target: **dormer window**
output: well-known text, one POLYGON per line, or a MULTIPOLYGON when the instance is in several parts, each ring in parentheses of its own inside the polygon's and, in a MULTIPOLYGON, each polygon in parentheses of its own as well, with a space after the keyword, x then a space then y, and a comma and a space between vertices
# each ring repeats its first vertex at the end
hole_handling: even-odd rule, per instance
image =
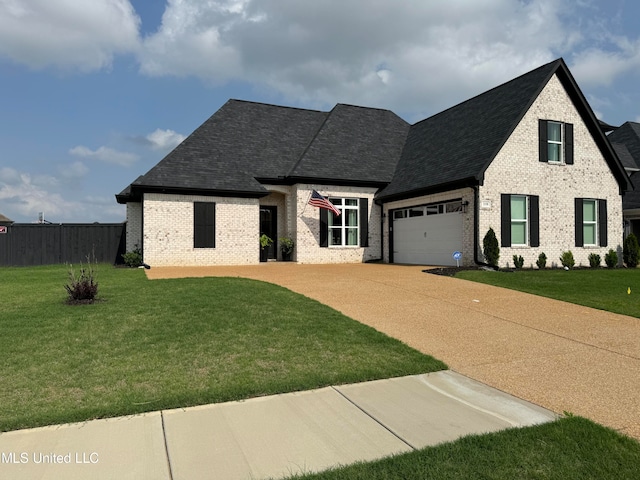
POLYGON ((539 161, 557 164, 573 164, 573 124, 547 120, 539 120, 539 161))

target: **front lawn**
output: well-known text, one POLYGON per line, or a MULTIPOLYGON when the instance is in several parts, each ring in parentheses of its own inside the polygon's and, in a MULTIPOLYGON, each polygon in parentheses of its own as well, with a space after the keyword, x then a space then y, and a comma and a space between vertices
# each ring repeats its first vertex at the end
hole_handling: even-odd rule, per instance
POLYGON ((640 269, 605 269, 582 269, 566 271, 562 269, 532 270, 518 270, 510 272, 499 272, 479 270, 460 271, 455 277, 464 279, 512 289, 604 310, 640 318, 640 269))
POLYGON ((554 422, 532 427, 502 431, 481 436, 469 436, 453 442, 367 463, 361 463, 320 473, 290 478, 310 480, 388 480, 415 479, 446 480, 470 479, 569 480, 637 480, 640 466, 640 443, 580 417, 568 417, 554 422))
POLYGON ((204 278, 148 281, 142 270, 98 265, 99 301, 92 305, 66 305, 67 267, 3 268, 0 283, 2 310, 0 317, 0 351, 2 355, 0 374, 0 431, 232 400, 331 385, 428 372, 447 368, 444 364, 349 318, 322 304, 272 284, 239 278, 204 278))

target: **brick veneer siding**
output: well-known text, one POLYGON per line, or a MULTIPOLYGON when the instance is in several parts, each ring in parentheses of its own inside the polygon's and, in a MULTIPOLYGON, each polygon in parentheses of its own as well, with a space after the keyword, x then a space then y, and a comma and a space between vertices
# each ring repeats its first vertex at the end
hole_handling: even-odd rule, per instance
POLYGON ((373 199, 376 189, 370 188, 299 184, 292 187, 292 198, 295 198, 295 203, 292 207, 290 213, 295 221, 295 232, 296 237, 295 260, 300 263, 326 264, 331 263, 359 263, 381 258, 380 221, 381 210, 379 206, 374 204, 373 199), (353 198, 368 198, 368 217, 369 247, 319 247, 320 235, 319 209, 307 204, 313 189, 317 190, 322 196, 353 198))
POLYGON ((469 266, 474 264, 473 252, 474 240, 474 224, 473 220, 474 192, 471 188, 464 188, 436 194, 428 195, 397 201, 391 202, 384 204, 383 242, 384 246, 384 255, 383 259, 386 263, 390 261, 389 247, 390 245, 389 230, 389 222, 391 218, 390 211, 396 209, 404 208, 428 204, 445 202, 451 200, 462 199, 462 203, 469 202, 466 207, 466 212, 462 213, 462 235, 463 255, 459 265, 469 266))
POLYGON ((190 266, 255 264, 259 262, 259 203, 258 199, 180 195, 152 194, 146 193, 144 197, 143 206, 144 261, 152 266, 190 266), (216 231, 215 248, 194 248, 194 217, 193 206, 194 202, 216 202, 215 217, 216 231))
POLYGON ((611 248, 616 249, 621 245, 623 236, 622 203, 618 184, 580 116, 559 80, 554 75, 486 171, 483 185, 479 188, 479 203, 485 206, 479 213, 479 250, 481 259, 482 239, 490 227, 495 230, 497 237, 501 238, 500 194, 539 195, 540 246, 536 248, 526 247, 501 247, 499 264, 513 266, 512 255, 523 256, 525 267, 535 266, 539 253, 544 252, 547 257, 547 267, 558 263, 562 251, 572 250, 577 265, 589 266, 588 255, 592 253, 599 254, 604 262, 604 254, 611 248), (575 247, 574 201, 576 197, 583 198, 606 199, 608 212, 608 247, 575 247), (538 161, 538 119, 554 120, 574 124, 574 165, 552 164, 538 161))
POLYGON ((129 202, 126 206, 126 217, 127 221, 126 230, 126 251, 128 252, 133 250, 137 247, 142 248, 142 204, 139 202, 129 202))

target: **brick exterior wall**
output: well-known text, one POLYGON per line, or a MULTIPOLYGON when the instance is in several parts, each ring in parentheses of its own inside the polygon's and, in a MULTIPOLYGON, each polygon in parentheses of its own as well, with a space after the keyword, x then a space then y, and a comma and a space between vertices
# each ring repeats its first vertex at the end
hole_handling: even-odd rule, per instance
POLYGON ((470 188, 464 188, 436 194, 423 196, 397 201, 386 203, 384 206, 383 238, 384 252, 383 262, 390 262, 389 248, 390 242, 389 222, 391 218, 390 211, 397 209, 461 199, 463 203, 468 202, 466 208, 466 212, 462 213, 462 227, 463 243, 462 258, 459 265, 466 266, 474 265, 473 251, 474 241, 474 217, 473 213, 474 197, 474 191, 470 188))
POLYGON ((294 255, 294 259, 300 263, 324 264, 329 263, 359 263, 381 258, 380 221, 381 210, 379 206, 374 204, 373 198, 377 189, 373 188, 349 187, 298 184, 292 187, 292 196, 295 200, 294 210, 290 212, 295 221, 295 233, 297 237, 294 255), (368 198, 368 217, 369 247, 329 247, 323 248, 319 246, 320 234, 319 208, 307 204, 313 189, 317 190, 322 196, 353 198, 368 198))
POLYGON ((189 266, 254 264, 259 262, 259 204, 257 199, 179 195, 153 194, 146 193, 143 203, 144 262, 152 266, 189 266), (215 248, 194 248, 194 202, 216 202, 215 217, 216 231, 215 248))
POLYGON ((554 75, 486 171, 484 183, 479 190, 480 211, 479 218, 479 250, 481 259, 482 239, 491 226, 501 240, 500 194, 539 195, 540 247, 501 247, 499 264, 513 266, 512 255, 523 256, 525 268, 534 266, 539 254, 543 251, 547 257, 547 266, 558 265, 562 251, 572 250, 577 265, 589 266, 588 255, 592 253, 599 254, 604 262, 604 254, 611 248, 616 249, 620 247, 623 237, 622 200, 617 182, 581 118, 559 80, 554 75), (578 198, 606 199, 608 212, 608 247, 575 247, 574 200, 578 198), (574 124, 574 165, 540 163, 538 155, 538 119, 554 120, 574 124))
POLYGON ((137 247, 142 248, 142 204, 139 202, 130 202, 126 204, 126 217, 127 221, 126 228, 126 251, 129 252, 133 250, 137 247))

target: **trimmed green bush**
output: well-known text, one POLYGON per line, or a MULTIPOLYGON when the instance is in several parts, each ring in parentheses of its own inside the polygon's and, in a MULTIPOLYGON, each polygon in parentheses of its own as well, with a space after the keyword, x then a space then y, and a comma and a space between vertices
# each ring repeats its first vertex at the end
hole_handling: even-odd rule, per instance
POLYGON ((612 249, 611 248, 607 254, 606 253, 604 258, 605 260, 605 264, 606 264, 608 268, 614 268, 617 266, 618 262, 618 256, 615 250, 612 249))
POLYGON ((536 264, 539 269, 543 269, 546 267, 547 257, 545 253, 543 252, 541 253, 540 253, 537 262, 536 260, 536 264))
POLYGON ((524 261, 523 256, 513 255, 513 259, 514 265, 516 269, 520 269, 523 267, 524 261))
POLYGON ((627 267, 632 268, 637 267, 640 253, 640 247, 638 243, 637 237, 632 233, 625 238, 623 245, 623 260, 627 267))
POLYGON ((588 256, 590 267, 592 268, 596 268, 600 267, 601 263, 601 259, 600 255, 593 253, 592 253, 588 256))
POLYGON ((563 267, 567 267, 570 269, 574 267, 575 265, 575 261, 572 253, 569 249, 569 251, 566 251, 562 252, 560 259, 561 263, 563 267))
POLYGON ((487 264, 493 267, 497 267, 499 258, 499 250, 500 252, 498 241, 494 231, 491 227, 485 236, 483 240, 483 253, 485 260, 487 264))
POLYGON ((133 268, 136 268, 142 265, 143 261, 142 251, 138 245, 136 244, 133 250, 129 252, 122 254, 122 257, 125 264, 126 265, 133 268))

